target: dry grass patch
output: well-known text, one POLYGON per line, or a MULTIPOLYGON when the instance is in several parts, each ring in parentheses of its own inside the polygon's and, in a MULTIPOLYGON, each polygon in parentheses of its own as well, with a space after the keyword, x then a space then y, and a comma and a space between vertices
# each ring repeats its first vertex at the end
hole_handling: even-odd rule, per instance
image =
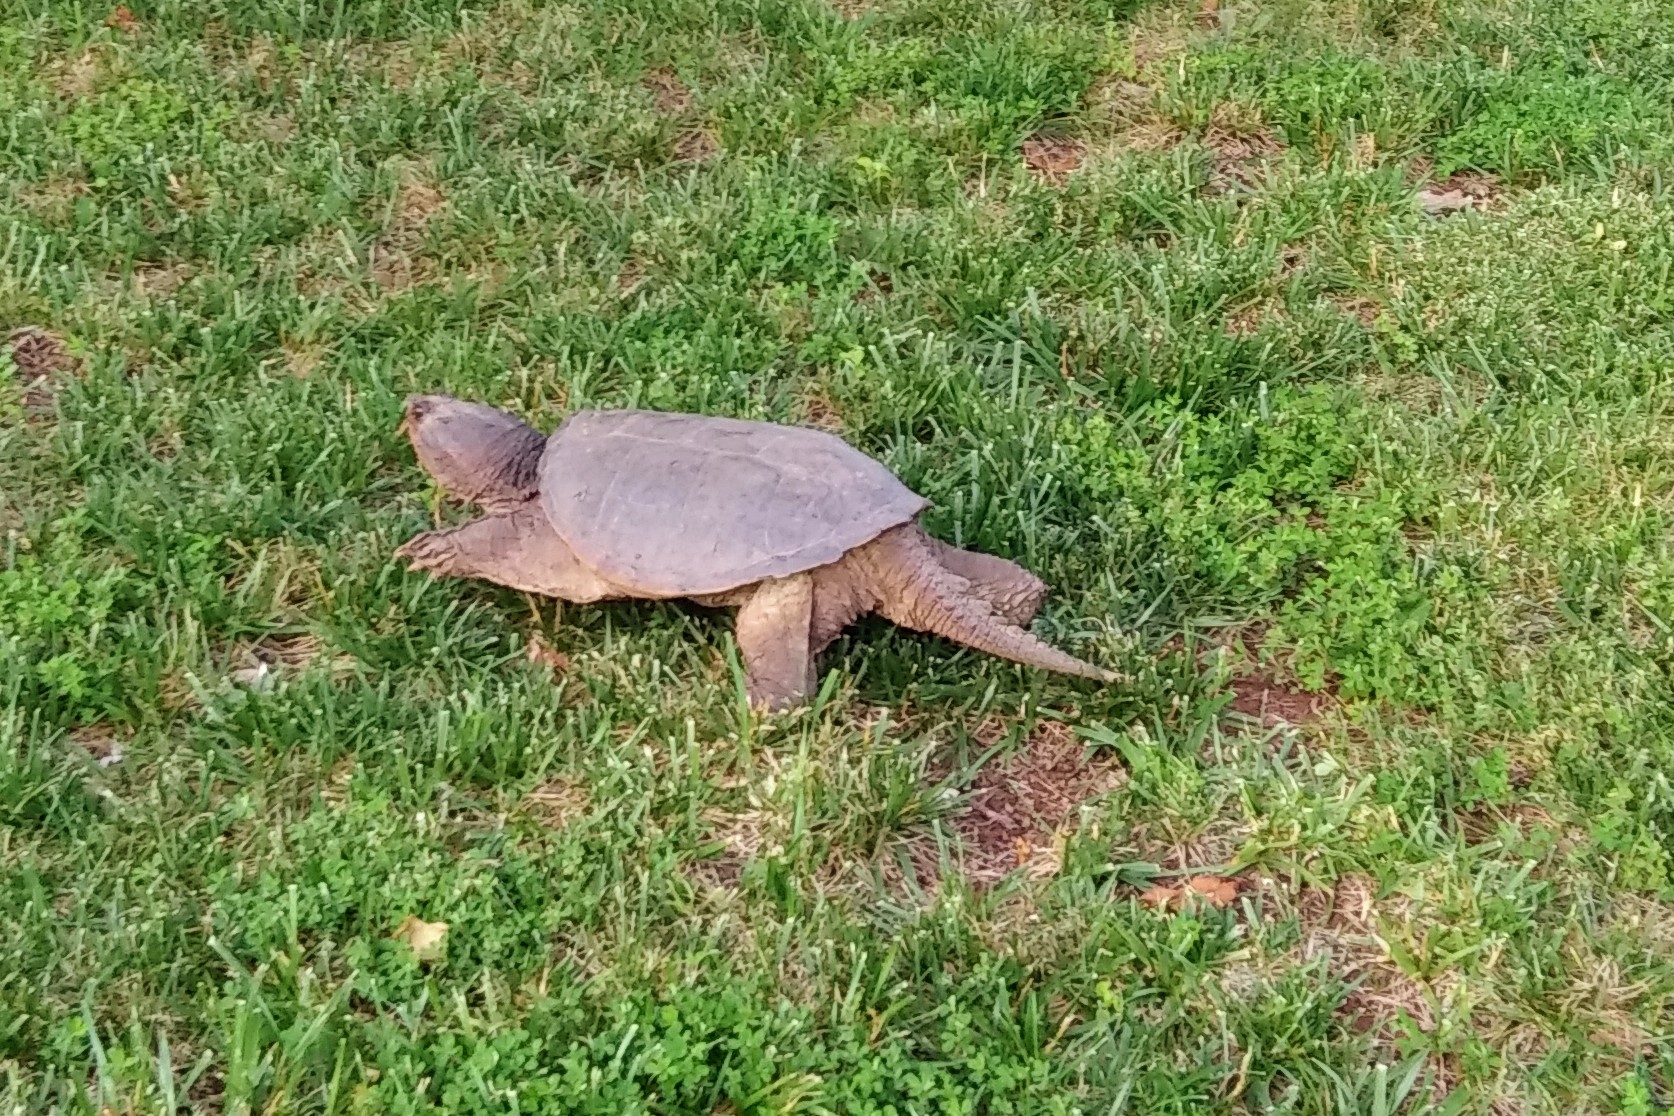
POLYGON ((720 151, 719 143, 707 129, 697 128, 682 132, 674 141, 673 152, 675 159, 680 162, 693 163, 702 163, 714 158, 720 151))
POLYGON ((711 889, 736 889, 746 867, 766 845, 770 819, 763 810, 750 809, 736 812, 717 810, 705 811, 703 818, 708 827, 710 841, 721 846, 716 854, 688 863, 687 872, 697 882, 711 889))
POLYGON ((1267 126, 1242 106, 1225 103, 1217 107, 1200 141, 1210 154, 1210 190, 1221 193, 1236 187, 1253 187, 1258 183, 1267 163, 1284 151, 1284 144, 1267 126))
POLYGON ((560 777, 546 781, 527 793, 518 803, 518 811, 549 829, 561 829, 590 812, 592 804, 587 788, 580 780, 572 777, 560 777))
POLYGON ((63 338, 51 331, 39 327, 25 326, 15 330, 7 337, 6 344, 22 393, 22 404, 26 414, 32 416, 45 415, 52 410, 56 384, 63 376, 76 374, 80 369, 80 363, 70 352, 63 338))
POLYGON ((1426 1033, 1436 1027, 1439 1003, 1436 992, 1402 970, 1378 923, 1404 924, 1411 921, 1411 905, 1403 896, 1378 896, 1375 880, 1357 872, 1338 877, 1331 889, 1305 888, 1296 903, 1303 933, 1300 949, 1304 960, 1323 959, 1330 970, 1355 986, 1337 1010, 1347 1025, 1358 1033, 1375 1035, 1378 1041, 1392 1045, 1401 1032, 1398 1023, 1404 1016, 1426 1033))
POLYGON ((646 75, 641 84, 652 96, 654 106, 660 114, 671 117, 683 114, 690 108, 693 98, 690 90, 670 68, 662 67, 646 75))

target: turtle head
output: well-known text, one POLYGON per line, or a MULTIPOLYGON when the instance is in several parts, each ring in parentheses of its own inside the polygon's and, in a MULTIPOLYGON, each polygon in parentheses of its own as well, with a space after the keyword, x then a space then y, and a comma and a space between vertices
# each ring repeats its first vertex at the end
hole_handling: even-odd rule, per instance
POLYGON ((399 430, 409 439, 419 463, 447 495, 491 509, 520 505, 537 493, 538 468, 546 437, 510 414, 479 404, 466 402, 444 395, 416 395, 407 397, 399 430))

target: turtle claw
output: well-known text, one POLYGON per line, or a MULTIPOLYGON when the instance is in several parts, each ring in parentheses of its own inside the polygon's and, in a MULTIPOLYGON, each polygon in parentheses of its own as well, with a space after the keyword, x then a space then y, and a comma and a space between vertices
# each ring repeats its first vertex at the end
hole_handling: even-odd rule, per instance
POLYGON ((394 557, 406 561, 409 570, 421 570, 440 575, 450 573, 457 554, 457 548, 449 537, 451 531, 430 531, 416 536, 394 552, 394 557))

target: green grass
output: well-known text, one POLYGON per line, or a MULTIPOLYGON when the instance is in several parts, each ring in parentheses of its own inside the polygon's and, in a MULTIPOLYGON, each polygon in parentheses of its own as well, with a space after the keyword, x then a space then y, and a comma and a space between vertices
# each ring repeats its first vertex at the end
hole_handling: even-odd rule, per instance
POLYGON ((0 3, 0 326, 53 330, 77 359, 42 413, 0 364, 0 1112, 977 1114, 1024 1113, 1654 1113, 1674 1097, 1674 199, 1674 6, 1664 0, 1224 3, 1028 0, 660 2, 138 0, 126 31, 100 5, 0 3), (935 533, 1027 563, 1055 586, 1040 632, 1129 678, 1107 689, 1037 675, 869 622, 838 644, 816 709, 764 722, 741 711, 724 616, 685 606, 536 607, 515 593, 407 575, 389 554, 432 520, 432 496, 395 428, 404 394, 442 390, 512 408, 549 427, 570 407, 635 405, 834 424, 932 500, 935 533), (1070 734, 1115 785, 1073 809, 1047 866, 984 887, 967 878, 981 827, 968 793, 1070 734), (1414 180, 1463 170, 1494 176, 1489 208, 1428 219, 1414 180), (1240 877, 1238 902, 1158 911, 1139 894, 1196 872, 1240 877), (1038 132, 1082 145, 1078 171, 1037 178, 1021 149, 1038 132), (1301 728, 1241 716, 1262 693, 1320 710, 1301 728), (396 933, 408 916, 449 925, 440 953, 422 960, 396 933), (561 656, 557 670, 525 654, 536 636, 561 656))

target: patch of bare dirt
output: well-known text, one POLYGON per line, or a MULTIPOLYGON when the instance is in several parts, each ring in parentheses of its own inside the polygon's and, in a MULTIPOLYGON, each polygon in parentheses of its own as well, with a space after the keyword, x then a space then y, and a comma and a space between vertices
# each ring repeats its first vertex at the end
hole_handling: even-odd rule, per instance
POLYGON ((1329 695, 1308 691, 1268 670, 1256 670, 1234 678, 1231 684, 1233 698, 1227 709, 1267 728, 1284 726, 1304 727, 1317 721, 1333 702, 1329 695))
MULTIPOLYGON (((1248 840, 1251 830, 1248 822, 1227 816, 1211 819, 1207 824, 1178 828, 1168 819, 1154 825, 1142 823, 1131 827, 1127 841, 1135 859, 1157 864, 1163 871, 1182 876, 1218 874, 1217 867, 1231 863, 1248 840)), ((1254 886, 1254 879, 1245 881, 1245 886, 1254 886)))
POLYGON ((1056 722, 1042 722, 1021 749, 1004 764, 990 763, 978 775, 967 794, 968 808, 953 824, 963 846, 964 873, 974 884, 990 884, 1021 868, 1039 877, 1052 876, 1062 867, 1063 843, 1075 824, 1077 809, 1082 803, 1111 791, 1122 782, 1123 773, 1113 760, 1089 756, 1068 727, 1056 722))
POLYGON ((79 727, 71 733, 69 739, 71 743, 82 751, 101 768, 111 767, 121 762, 125 754, 125 743, 112 726, 101 723, 79 727))
POLYGON ((1103 115, 1118 121, 1133 121, 1149 114, 1156 99, 1156 91, 1153 87, 1118 76, 1107 76, 1097 80, 1084 98, 1091 115, 1103 115))
POLYGON ((437 271, 434 261, 416 256, 408 249, 381 244, 373 244, 368 251, 372 279, 381 290, 389 294, 398 294, 435 278, 437 271))
POLYGON ((49 224, 63 224, 72 218, 77 200, 90 194, 87 183, 71 177, 54 174, 40 181, 23 184, 17 188, 14 196, 34 215, 49 224))
POLYGON ((445 206, 445 197, 436 186, 416 177, 403 182, 398 193, 396 211, 400 221, 408 227, 420 227, 429 222, 445 206))
POLYGON ((26 326, 14 330, 7 339, 13 361, 20 375, 26 378, 46 377, 62 372, 71 371, 77 366, 63 339, 54 333, 38 327, 26 326))
POLYGON ((1143 153, 1155 153, 1169 150, 1178 145, 1185 138, 1185 134, 1174 122, 1162 117, 1150 117, 1136 121, 1120 132, 1115 142, 1120 148, 1143 153))
POLYGON ((127 6, 121 4, 111 11, 104 21, 106 27, 119 31, 125 34, 132 34, 139 30, 141 25, 139 20, 127 6))
POLYGON ((173 294, 193 276, 193 271, 188 265, 181 263, 166 264, 148 264, 137 266, 132 274, 132 282, 141 295, 153 298, 166 298, 173 294))
POLYGON ((343 653, 327 658, 327 649, 321 640, 310 634, 267 636, 236 650, 232 658, 235 665, 228 677, 239 686, 259 692, 273 688, 285 677, 302 673, 317 665, 322 665, 334 675, 351 671, 356 665, 356 659, 343 653))
POLYGON ((254 135, 271 144, 280 145, 288 142, 296 132, 296 123, 289 114, 276 113, 256 118, 251 125, 254 135))
POLYGON ((1266 322, 1284 320, 1286 316, 1282 301, 1271 297, 1258 299, 1240 306, 1228 313, 1223 328, 1230 337, 1247 338, 1257 333, 1266 322))
POLYGON ((26 413, 36 416, 51 412, 55 382, 63 376, 76 374, 80 364, 70 353, 63 339, 55 333, 39 327, 25 326, 15 330, 7 337, 6 344, 23 391, 22 401, 26 413))
POLYGON ((548 828, 559 829, 586 815, 592 804, 585 785, 576 779, 566 777, 547 781, 525 795, 519 804, 519 810, 548 828))
POLYGON ((708 161, 719 153, 719 145, 715 138, 705 129, 692 129, 684 132, 676 138, 673 149, 676 160, 681 162, 698 163, 708 161))
POLYGON ((615 286, 618 296, 625 298, 630 296, 642 285, 647 275, 647 270, 643 261, 636 257, 630 257, 621 264, 615 279, 615 286))
POLYGON ((1497 201, 1501 192, 1501 185, 1494 176, 1475 172, 1458 172, 1446 178, 1421 185, 1416 194, 1419 205, 1426 214, 1440 216, 1468 209, 1488 209, 1497 201))
POLYGON ((447 198, 431 179, 429 167, 420 162, 400 167, 400 180, 394 200, 389 221, 383 234, 369 246, 367 261, 373 281, 385 293, 398 293, 434 278, 437 271, 436 262, 421 254, 425 230, 446 208, 447 198))
MULTIPOLYGON (((98 87, 103 74, 102 49, 96 45, 88 48, 69 61, 56 64, 50 70, 50 80, 55 90, 67 100, 79 100, 90 96, 98 87)), ((109 49, 109 44, 105 44, 105 49, 109 49)))
POLYGON ((1080 168, 1086 156, 1086 146, 1075 138, 1038 133, 1025 140, 1022 146, 1022 154, 1025 165, 1039 179, 1055 184, 1061 182, 1080 168))
POLYGON ((306 342, 287 336, 282 339, 281 345, 286 372, 299 379, 307 379, 317 370, 325 355, 326 347, 316 342, 306 342))
POLYGON ((652 96, 654 105, 658 112, 666 116, 680 116, 692 105, 692 95, 689 89, 669 67, 662 67, 647 74, 641 83, 652 96))
POLYGON ((853 297, 855 302, 865 304, 875 301, 878 297, 890 294, 893 290, 893 281, 890 274, 873 269, 868 273, 868 284, 856 292, 853 297))
POLYGON ((1140 74, 1159 74, 1188 50, 1190 35, 1176 8, 1159 6, 1140 14, 1133 22, 1130 45, 1134 66, 1140 74))
POLYGON ((1337 703, 1330 678, 1325 692, 1308 691, 1294 678, 1274 664, 1262 662, 1259 653, 1265 630, 1259 626, 1228 630, 1217 636, 1216 642, 1232 659, 1234 666, 1230 687, 1233 695, 1227 709, 1268 729, 1285 725, 1301 728, 1315 723, 1337 703))

